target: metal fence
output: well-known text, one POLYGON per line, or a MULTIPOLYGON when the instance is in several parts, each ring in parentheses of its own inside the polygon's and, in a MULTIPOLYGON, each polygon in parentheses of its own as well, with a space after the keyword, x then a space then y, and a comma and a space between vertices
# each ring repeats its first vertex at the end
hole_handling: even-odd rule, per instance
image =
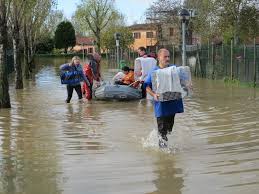
POLYGON ((219 45, 207 44, 209 45, 204 45, 199 48, 196 52, 189 53, 188 58, 195 57, 197 62, 193 68, 194 73, 198 76, 215 79, 221 79, 226 78, 231 79, 238 80, 242 82, 247 82, 257 84, 259 83, 259 45, 247 45, 235 46, 227 45, 221 44, 223 45, 219 45))
POLYGON ((119 49, 119 54, 118 56, 117 53, 116 49, 110 50, 109 50, 105 53, 104 53, 102 57, 105 58, 108 63, 108 68, 111 69, 121 69, 121 67, 126 65, 130 67, 133 67, 134 63, 134 59, 138 57, 138 54, 133 49, 129 48, 127 49, 119 49), (117 58, 119 56, 119 63, 118 65, 117 58))
MULTIPOLYGON (((221 45, 208 44, 193 48, 187 52, 187 63, 191 68, 192 72, 197 76, 213 79, 222 79, 226 78, 229 79, 238 80, 241 82, 246 82, 255 84, 259 84, 259 45, 241 45, 237 46, 221 44, 221 45), (196 62, 189 62, 193 59, 196 62)), ((120 49, 120 64, 117 64, 117 58, 116 50, 110 50, 102 56, 107 59, 108 63, 108 68, 118 69, 125 65, 133 67, 133 61, 139 55, 132 49, 120 49)), ((182 64, 181 59, 181 47, 167 46, 169 47, 165 47, 170 51, 171 55, 171 62, 175 64, 182 64)))

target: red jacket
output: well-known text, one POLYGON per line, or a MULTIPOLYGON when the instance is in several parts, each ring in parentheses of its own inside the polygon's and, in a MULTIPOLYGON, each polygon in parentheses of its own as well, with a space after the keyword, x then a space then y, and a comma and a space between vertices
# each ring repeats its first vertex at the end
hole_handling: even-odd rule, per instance
MULTIPOLYGON (((89 64, 85 64, 83 70, 84 75, 87 77, 91 85, 93 84, 93 78, 94 80, 93 71, 90 65, 89 64)), ((83 83, 82 88, 82 93, 84 94, 86 99, 91 100, 92 98, 92 88, 91 88, 92 86, 89 87, 87 84, 83 83)))
POLYGON ((85 75, 89 80, 91 84, 93 83, 93 79, 94 77, 92 69, 90 65, 89 64, 85 64, 83 70, 83 71, 85 75))

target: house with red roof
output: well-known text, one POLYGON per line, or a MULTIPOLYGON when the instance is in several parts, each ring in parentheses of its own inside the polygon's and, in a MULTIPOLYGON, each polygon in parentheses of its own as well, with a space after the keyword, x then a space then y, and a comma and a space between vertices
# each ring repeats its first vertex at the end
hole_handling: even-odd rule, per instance
POLYGON ((94 53, 95 51, 95 42, 94 38, 90 37, 80 36, 76 36, 76 44, 71 50, 75 52, 82 53, 84 52, 84 54, 94 53))

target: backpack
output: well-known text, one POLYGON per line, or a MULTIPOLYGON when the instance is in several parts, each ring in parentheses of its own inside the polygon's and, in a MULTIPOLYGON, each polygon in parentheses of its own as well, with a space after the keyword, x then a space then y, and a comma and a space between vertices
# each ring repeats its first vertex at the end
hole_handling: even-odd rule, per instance
POLYGON ((77 68, 72 68, 75 70, 69 70, 71 71, 65 70, 67 71, 61 71, 60 77, 61 81, 61 84, 65 84, 72 85, 77 84, 83 81, 84 80, 82 76, 80 71, 77 70, 77 68))

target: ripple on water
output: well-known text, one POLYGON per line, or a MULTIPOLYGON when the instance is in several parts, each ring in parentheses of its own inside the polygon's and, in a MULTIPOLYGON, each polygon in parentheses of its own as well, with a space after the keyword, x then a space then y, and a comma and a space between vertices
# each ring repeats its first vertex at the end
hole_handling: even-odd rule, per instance
MULTIPOLYGON (((176 116, 174 131, 169 137, 169 150, 158 150, 158 140, 155 121, 152 108, 144 102, 113 102, 95 101, 79 104, 75 93, 70 105, 65 104, 66 92, 65 86, 61 86, 58 75, 58 70, 50 66, 46 66, 39 71, 33 85, 26 85, 24 90, 14 91, 11 86, 12 109, 8 112, 1 112, 0 121, 0 162, 1 176, 0 181, 12 180, 15 186, 34 185, 38 193, 57 193, 58 187, 62 188, 64 193, 85 193, 85 187, 89 193, 163 193, 168 194, 173 192, 186 194, 201 193, 253 194, 258 192, 259 185, 259 155, 258 98, 251 89, 234 88, 218 83, 207 80, 194 80, 195 93, 192 98, 185 100, 185 113, 176 116), (48 188, 54 188, 53 192, 49 192, 48 188)), ((24 186, 24 192, 29 191, 24 186)))
MULTIPOLYGON (((221 98, 221 94, 224 90, 227 95, 229 88, 214 88, 219 91, 219 95, 213 91, 214 97, 206 97, 210 91, 203 92, 201 91, 192 99, 194 102, 187 101, 186 105, 185 114, 191 118, 187 119, 187 126, 193 121, 192 131, 194 130, 192 138, 193 138, 192 145, 197 148, 191 153, 184 149, 181 153, 184 165, 181 165, 185 170, 188 175, 185 180, 186 188, 182 190, 187 192, 189 188, 194 193, 206 192, 215 193, 254 193, 259 187, 258 183, 259 171, 259 163, 258 159, 259 149, 259 139, 258 116, 258 112, 256 98, 249 95, 250 93, 246 92, 235 90, 235 95, 224 96, 227 98, 221 98), (213 183, 213 188, 219 188, 219 190, 214 189, 204 186, 203 191, 194 186, 203 184, 204 182, 213 183), (244 93, 248 96, 244 97, 244 93)), ((184 125, 186 125, 183 120, 184 125)))

